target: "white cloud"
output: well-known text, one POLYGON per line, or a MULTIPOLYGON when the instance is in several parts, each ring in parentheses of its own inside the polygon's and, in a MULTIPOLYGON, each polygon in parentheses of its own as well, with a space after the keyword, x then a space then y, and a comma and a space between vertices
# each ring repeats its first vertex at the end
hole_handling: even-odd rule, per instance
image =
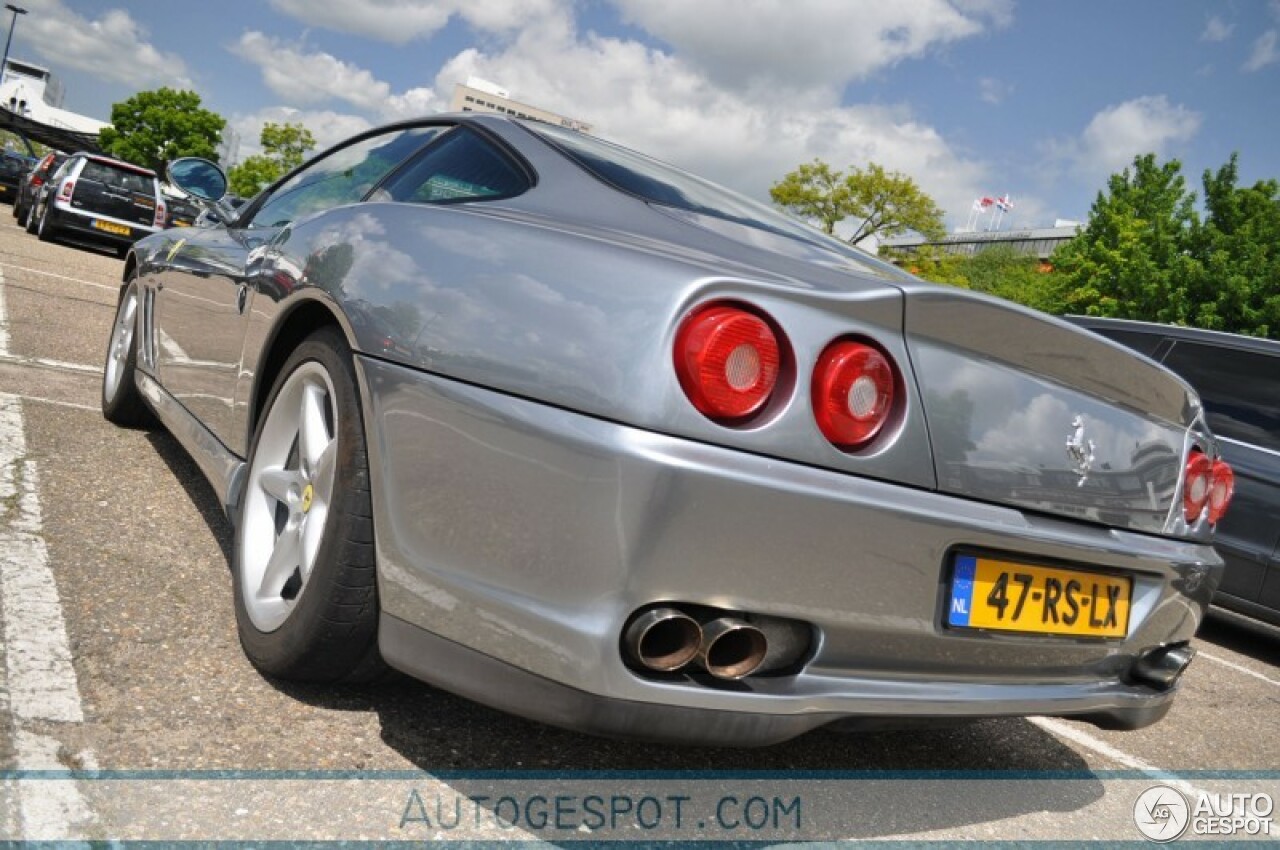
MULTIPOLYGON (((992 192, 986 165, 957 150, 904 105, 841 105, 839 85, 818 85, 800 95, 794 89, 748 92, 718 83, 703 66, 673 53, 631 40, 578 33, 570 9, 546 0, 548 13, 529 20, 522 29, 484 47, 464 50, 443 66, 430 88, 420 87, 397 93, 368 71, 325 53, 255 32, 247 33, 233 50, 261 68, 265 83, 291 106, 304 108, 336 99, 375 119, 437 111, 448 103, 454 85, 474 75, 492 80, 510 90, 516 99, 588 122, 597 134, 651 154, 767 201, 769 186, 799 164, 820 157, 841 169, 873 161, 911 176, 961 223, 974 196, 992 192)), ((1003 25, 1006 0, 976 0, 948 5, 929 0, 946 13, 939 22, 918 21, 915 12, 868 13, 879 25, 880 60, 842 57, 843 73, 860 73, 933 43, 980 30, 977 19, 1003 25), (955 24, 944 37, 945 22, 955 24)), ((300 120, 255 114, 237 120, 246 154, 253 151, 262 120, 300 120)), ((487 26, 498 27, 513 3, 474 3, 467 15, 492 14, 487 26)), ((793 11, 821 30, 810 6, 793 11)), ((1039 208, 1033 198, 1023 198, 1018 212, 1033 212, 1039 208)), ((328 4, 320 3, 311 22, 325 23, 328 4)), ((845 43, 838 53, 857 53, 853 45, 845 43)), ((843 14, 844 3, 832 3, 831 10, 843 14)), ((818 72, 811 67, 792 80, 818 72)))
POLYGON ((1243 70, 1250 72, 1255 72, 1280 60, 1280 47, 1277 42, 1277 31, 1273 29, 1265 32, 1255 41, 1249 58, 1243 66, 1243 70))
POLYGON ((979 80, 980 97, 985 102, 992 104, 999 104, 1014 92, 1014 85, 992 77, 984 77, 979 80))
POLYGON ((1209 18, 1205 28, 1201 36, 1201 41, 1214 42, 1222 42, 1228 39, 1231 35, 1234 29, 1234 25, 1228 24, 1221 18, 1215 15, 1209 18))
POLYGON ((1078 139, 1050 142, 1047 146, 1051 160, 1065 164, 1080 177, 1094 179, 1118 172, 1132 163, 1135 156, 1151 152, 1164 158, 1175 145, 1190 140, 1198 131, 1202 122, 1202 115, 1184 106, 1171 104, 1164 95, 1140 97, 1106 108, 1094 115, 1078 139))
POLYGON ((291 105, 319 104, 329 100, 340 100, 370 114, 390 119, 438 111, 439 105, 430 89, 416 88, 395 95, 389 84, 376 78, 371 72, 324 52, 310 51, 303 44, 292 44, 256 31, 251 31, 244 33, 231 50, 239 57, 259 67, 265 85, 291 105))
POLYGON ((751 23, 743 23, 741 0, 614 0, 626 20, 675 47, 679 55, 698 67, 720 85, 736 89, 751 89, 767 84, 807 89, 817 87, 838 89, 851 80, 860 79, 904 59, 918 57, 940 45, 977 35, 989 26, 1007 25, 1012 4, 1006 0, 969 0, 963 3, 938 0, 887 3, 880 0, 758 0, 751 5, 751 23))
POLYGON ((985 167, 955 151, 935 129, 921 122, 905 107, 865 105, 841 106, 836 95, 795 100, 789 97, 758 98, 717 86, 702 71, 675 55, 632 41, 589 35, 580 38, 567 18, 543 19, 503 49, 491 52, 471 48, 444 65, 435 82, 440 98, 472 74, 494 81, 510 90, 514 98, 590 123, 595 133, 673 163, 766 201, 770 185, 798 165, 818 156, 840 169, 873 161, 910 175, 961 222, 973 197, 987 182, 985 167))
POLYGON ((193 87, 186 64, 178 54, 161 51, 150 42, 148 30, 122 9, 113 9, 103 12, 94 20, 68 9, 60 0, 31 0, 24 4, 31 11, 18 23, 22 46, 32 48, 54 68, 69 68, 88 72, 109 81, 143 89, 163 85, 185 89, 193 87))
POLYGON ((430 3, 419 0, 271 0, 271 5, 278 11, 291 16, 310 26, 317 26, 349 34, 361 35, 395 44, 404 44, 415 39, 428 38, 444 27, 453 15, 458 15, 472 25, 484 31, 503 33, 515 31, 530 21, 551 12, 560 5, 559 0, 436 0, 430 3))

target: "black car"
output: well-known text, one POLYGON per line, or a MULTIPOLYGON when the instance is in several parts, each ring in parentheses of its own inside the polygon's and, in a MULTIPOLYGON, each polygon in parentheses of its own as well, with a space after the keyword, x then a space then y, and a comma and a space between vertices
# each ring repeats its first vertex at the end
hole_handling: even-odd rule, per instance
POLYGON ((80 152, 70 156, 42 189, 32 215, 39 238, 46 241, 65 237, 114 247, 122 258, 137 239, 164 229, 167 219, 167 210, 155 172, 148 169, 101 155, 80 152))
POLYGON ((1067 317, 1070 321, 1140 352, 1182 376, 1201 396, 1209 427, 1219 439, 1222 455, 1235 472, 1235 491, 1231 507, 1217 528, 1215 545, 1226 563, 1226 572, 1214 600, 1215 604, 1280 625, 1280 342, 1270 340, 1167 325, 1087 317, 1067 317))
POLYGON ((51 151, 39 160, 18 183, 16 197, 13 202, 13 213, 21 225, 26 226, 30 232, 34 232, 34 222, 31 215, 32 210, 36 204, 41 189, 67 158, 66 154, 51 151))
POLYGON ((18 194, 18 188, 20 183, 36 162, 35 158, 13 152, 5 151, 0 157, 0 201, 13 204, 18 194))

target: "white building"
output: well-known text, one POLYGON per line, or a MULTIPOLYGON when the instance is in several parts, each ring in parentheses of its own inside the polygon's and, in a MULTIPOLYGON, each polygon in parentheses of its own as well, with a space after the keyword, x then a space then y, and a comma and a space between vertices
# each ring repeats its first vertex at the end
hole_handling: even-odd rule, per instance
POLYGON ((0 78, 0 108, 4 109, 49 126, 81 133, 95 134, 110 123, 61 109, 65 91, 61 82, 52 76, 49 69, 9 58, 0 78))
POLYGON ((507 90, 495 84, 472 76, 466 83, 455 85, 451 103, 451 111, 498 113, 520 118, 532 119, 588 133, 592 130, 589 124, 511 99, 507 90))

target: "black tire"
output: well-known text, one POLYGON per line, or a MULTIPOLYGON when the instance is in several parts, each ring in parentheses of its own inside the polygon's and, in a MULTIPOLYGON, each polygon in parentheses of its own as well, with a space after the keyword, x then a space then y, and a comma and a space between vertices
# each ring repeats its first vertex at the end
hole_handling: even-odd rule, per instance
POLYGON ((25 218, 22 223, 27 233, 35 235, 37 231, 36 205, 34 201, 27 207, 25 218))
POLYGON ((52 208, 50 203, 46 203, 43 209, 37 228, 37 232, 38 238, 42 241, 51 242, 55 240, 57 235, 58 230, 57 226, 53 220, 52 208))
MULTIPOLYGON (((309 682, 364 682, 382 678, 389 672, 376 646, 379 612, 369 472, 359 395, 350 349, 341 331, 332 326, 315 331, 296 348, 282 369, 258 418, 238 509, 232 565, 236 619, 242 648, 256 668, 270 676, 309 682), (294 372, 318 363, 328 375, 332 385, 333 437, 336 441, 331 495, 311 571, 281 624, 269 630, 259 629, 246 606, 246 560, 249 543, 246 516, 249 511, 262 509, 252 504, 250 488, 261 487, 254 470, 273 409, 294 372)), ((280 504, 276 504, 276 544, 280 542, 280 504)), ((300 571, 290 577, 290 583, 301 576, 300 571)), ((290 457, 299 453, 296 442, 290 457)))
POLYGON ((116 425, 132 428, 148 427, 155 423, 154 416, 143 399, 135 383, 137 353, 139 341, 138 316, 140 309, 137 284, 131 279, 122 287, 108 340, 100 398, 103 417, 116 425))
POLYGON ((18 199, 13 205, 12 212, 14 218, 20 222, 25 211, 25 208, 18 199))

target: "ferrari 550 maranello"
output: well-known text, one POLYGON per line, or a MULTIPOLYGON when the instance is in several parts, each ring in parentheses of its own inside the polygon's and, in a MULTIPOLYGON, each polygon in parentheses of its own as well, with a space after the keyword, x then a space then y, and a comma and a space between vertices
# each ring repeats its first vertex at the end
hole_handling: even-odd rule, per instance
MULTIPOLYGON (((478 701, 557 725, 600 734, 707 744, 766 745, 826 724, 1018 715, 1070 716, 1107 727, 1141 728, 1167 713, 1222 565, 1210 541, 1233 484, 1192 389, 1152 362, 1053 318, 966 291, 930 285, 717 185, 593 137, 533 122, 464 113, 396 124, 367 132, 316 157, 210 227, 165 231, 139 241, 127 257, 101 397, 109 421, 139 427, 158 419, 195 458, 234 523, 233 584, 239 636, 250 661, 272 677, 351 682, 394 668, 478 701)), ((225 176, 209 162, 177 160, 170 181, 212 204, 225 192, 225 176)))

